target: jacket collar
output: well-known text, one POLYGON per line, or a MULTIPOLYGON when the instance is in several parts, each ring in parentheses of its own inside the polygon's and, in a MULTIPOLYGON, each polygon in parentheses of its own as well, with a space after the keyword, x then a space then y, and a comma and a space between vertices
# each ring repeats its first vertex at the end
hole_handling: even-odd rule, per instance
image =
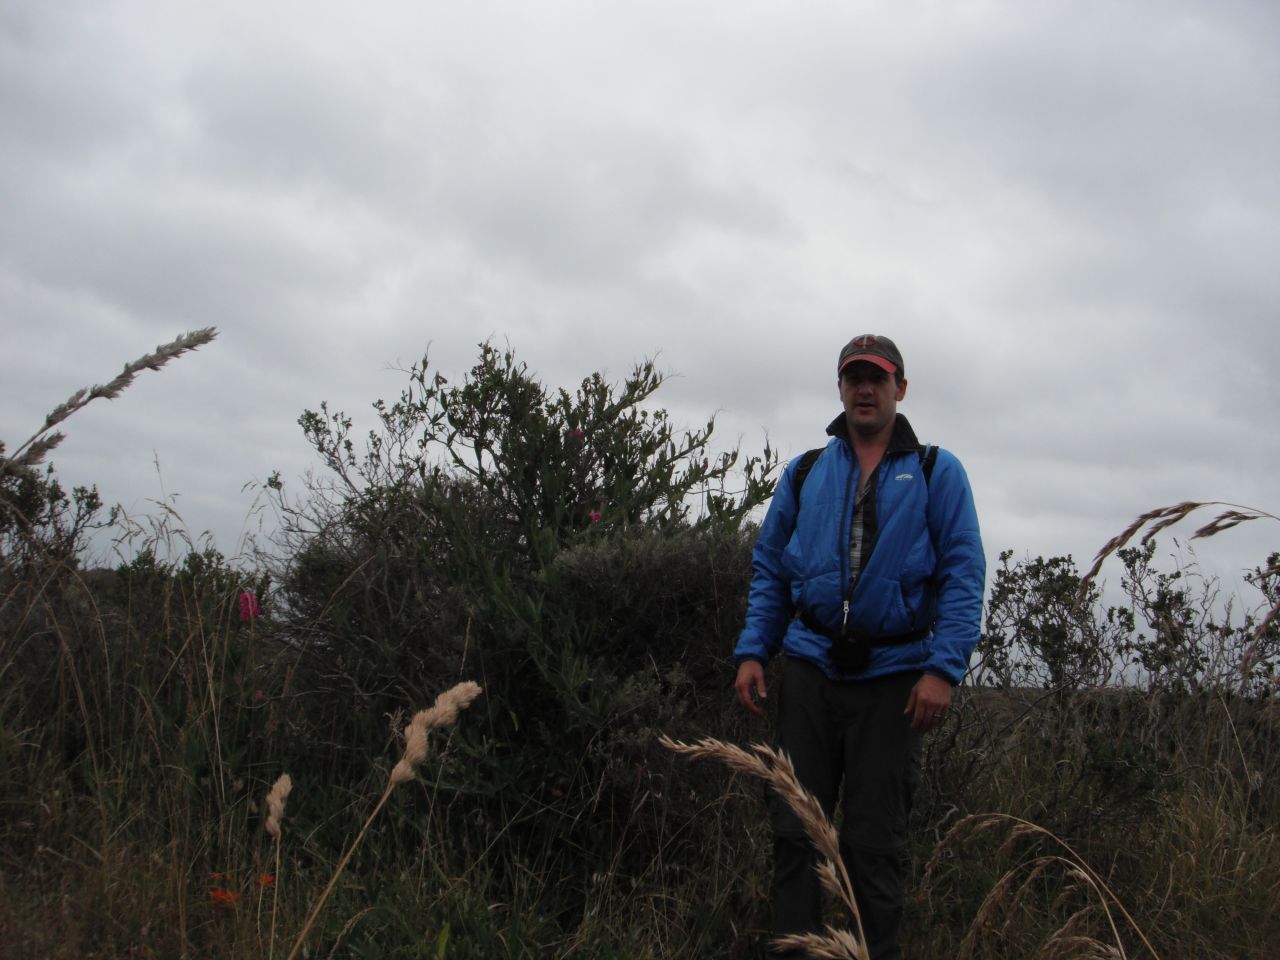
MULTIPOLYGON (((888 446, 886 450, 886 455, 918 451, 920 444, 914 431, 904 414, 897 413, 888 446)), ((827 427, 826 434, 836 437, 848 444, 848 432, 845 413, 841 412, 827 427)))

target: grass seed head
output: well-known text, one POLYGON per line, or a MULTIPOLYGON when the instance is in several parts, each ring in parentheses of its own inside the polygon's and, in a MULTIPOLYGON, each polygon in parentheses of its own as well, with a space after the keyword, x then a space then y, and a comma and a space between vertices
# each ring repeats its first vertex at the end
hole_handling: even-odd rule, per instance
POLYGON ((460 711, 468 707, 482 691, 479 685, 471 681, 465 681, 440 694, 431 708, 416 715, 415 720, 422 715, 426 730, 452 725, 456 721, 460 711))
POLYGON ((869 955, 865 946, 859 943, 851 932, 826 925, 821 934, 810 933, 789 935, 775 939, 771 945, 784 951, 793 951, 818 960, 867 960, 869 955))
POLYGON ((468 707, 482 691, 477 683, 465 681, 440 694, 431 708, 417 712, 411 720, 405 731, 405 747, 403 755, 390 774, 390 785, 395 786, 414 778, 416 769, 426 759, 428 743, 428 730, 453 724, 462 710, 468 707))
POLYGON ((281 837, 281 824, 287 799, 292 789, 292 782, 289 774, 282 774, 273 785, 266 798, 268 813, 265 829, 275 840, 279 841, 281 837))

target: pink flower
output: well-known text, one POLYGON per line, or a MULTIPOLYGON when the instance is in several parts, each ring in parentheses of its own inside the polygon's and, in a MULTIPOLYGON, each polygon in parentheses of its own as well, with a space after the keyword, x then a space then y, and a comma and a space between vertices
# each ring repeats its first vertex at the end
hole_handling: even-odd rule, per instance
POLYGON ((600 522, 602 518, 602 512, 598 510, 592 510, 589 514, 590 522, 594 524, 600 522))
POLYGON ((252 591, 242 591, 239 595, 239 619, 242 621, 250 621, 261 615, 261 608, 256 596, 252 591))
POLYGON ((585 433, 581 427, 575 427, 569 434, 570 438, 574 440, 581 441, 585 439, 585 433))

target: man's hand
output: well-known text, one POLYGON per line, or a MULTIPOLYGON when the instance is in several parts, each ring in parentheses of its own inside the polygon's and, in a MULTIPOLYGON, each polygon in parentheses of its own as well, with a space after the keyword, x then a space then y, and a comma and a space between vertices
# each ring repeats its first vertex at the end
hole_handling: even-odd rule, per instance
POLYGON ((763 666, 757 660, 744 660, 739 667, 736 678, 735 687, 739 701, 746 710, 756 716, 764 716, 764 711, 757 704, 753 698, 754 693, 762 700, 767 699, 767 693, 763 666))
MULTIPOLYGON (((935 728, 944 720, 951 703, 952 689, 948 681, 937 676, 925 673, 912 688, 904 713, 909 716, 912 729, 923 733, 935 728)), ((738 682, 741 683, 741 671, 738 682)))

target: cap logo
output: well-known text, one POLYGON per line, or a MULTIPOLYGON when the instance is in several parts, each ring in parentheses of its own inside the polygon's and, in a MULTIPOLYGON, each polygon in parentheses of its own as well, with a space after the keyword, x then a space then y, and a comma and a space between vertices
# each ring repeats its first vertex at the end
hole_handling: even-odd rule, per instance
POLYGON ((854 339, 851 345, 856 349, 860 350, 873 349, 877 344, 878 338, 873 335, 863 335, 854 339))

